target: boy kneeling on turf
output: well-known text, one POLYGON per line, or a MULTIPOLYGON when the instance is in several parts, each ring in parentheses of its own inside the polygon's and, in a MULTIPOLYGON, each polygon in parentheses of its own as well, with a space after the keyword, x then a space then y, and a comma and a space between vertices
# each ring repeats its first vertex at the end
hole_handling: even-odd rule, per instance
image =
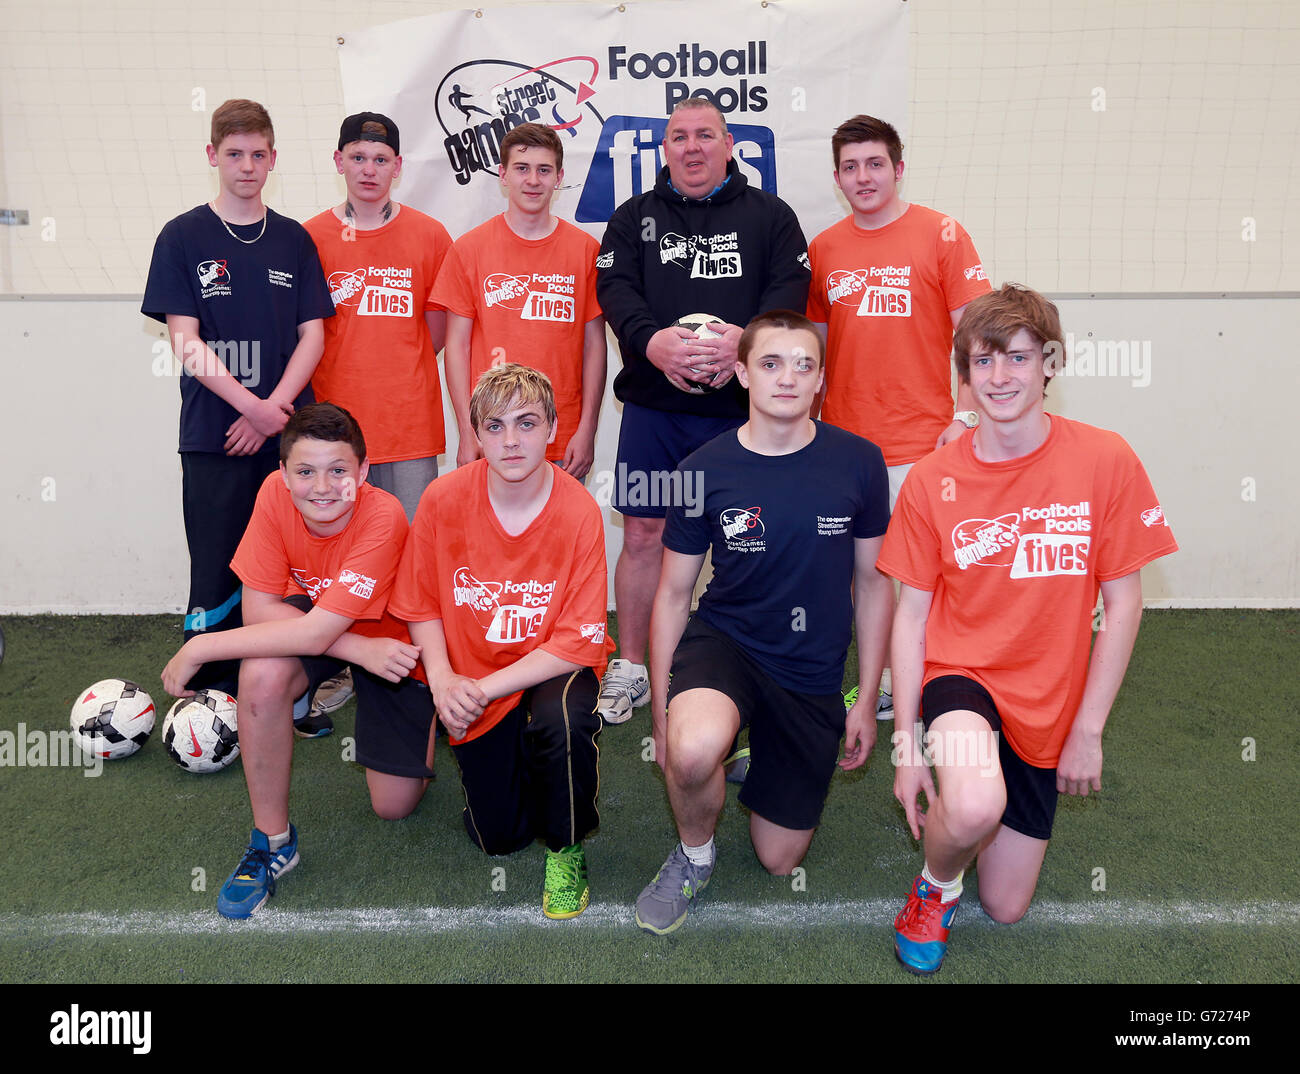
POLYGON ((470 396, 470 421, 483 456, 438 479, 422 495, 389 609, 409 624, 412 639, 419 645, 438 714, 449 733, 466 800, 462 818, 471 840, 490 855, 511 854, 542 837, 547 847, 542 910, 550 918, 571 918, 584 911, 590 899, 582 840, 597 824, 599 714, 595 712, 600 679, 611 647, 606 638, 607 577, 601 511, 582 484, 545 459, 556 430, 556 407, 547 376, 514 363, 486 370, 470 396))
POLYGON ((248 918, 275 892, 277 880, 299 862, 297 829, 288 821, 294 701, 351 664, 358 703, 356 731, 357 761, 365 767, 372 805, 381 818, 398 819, 413 811, 432 776, 434 710, 419 664, 419 649, 411 643, 405 625, 385 610, 409 527, 398 499, 366 483, 368 465, 362 431, 347 411, 331 404, 311 404, 296 411, 280 435, 280 470, 267 476, 257 496, 254 512, 230 566, 243 582, 244 627, 195 636, 180 649, 161 674, 164 687, 176 697, 194 694, 185 685, 206 661, 239 659, 238 732, 254 822, 249 848, 218 894, 218 911, 225 917, 248 918))
POLYGON ((640 928, 660 935, 677 929, 714 869, 714 829, 726 796, 723 763, 741 726, 748 725, 753 756, 739 799, 750 811, 750 837, 759 860, 772 874, 788 875, 803 859, 814 836, 844 738, 843 769, 861 767, 874 745, 876 689, 885 655, 893 602, 893 584, 874 567, 889 517, 887 476, 882 453, 871 442, 809 417, 824 380, 823 341, 803 314, 774 310, 752 319, 739 340, 736 375, 749 394, 749 420, 686 457, 678 468, 684 488, 703 486, 703 503, 670 506, 663 538, 663 562, 650 628, 650 674, 656 756, 661 759, 680 842, 638 899, 635 918, 640 928), (857 625, 860 696, 846 711, 840 689, 853 625, 857 625), (689 617, 693 589, 710 547, 714 572, 693 619, 689 617))
POLYGON ((1058 793, 1082 795, 1101 788, 1101 735, 1134 645, 1142 609, 1140 567, 1178 549, 1141 463, 1119 435, 1043 412, 1043 398, 1063 340, 1057 308, 1034 291, 1010 283, 969 303, 953 340, 958 377, 971 388, 980 423, 917 463, 902 487, 878 566, 902 583, 892 642, 895 713, 895 790, 915 839, 924 825, 925 866, 895 922, 895 951, 907 970, 924 975, 939 970, 962 888, 963 869, 978 861, 980 902, 992 919, 1008 924, 1021 918, 1030 904, 1051 833, 1058 793), (1088 655, 1099 588, 1104 602, 1104 620, 1088 655), (924 758, 928 753, 937 773, 939 794, 924 758), (923 790, 930 805, 927 816, 918 805, 923 790))

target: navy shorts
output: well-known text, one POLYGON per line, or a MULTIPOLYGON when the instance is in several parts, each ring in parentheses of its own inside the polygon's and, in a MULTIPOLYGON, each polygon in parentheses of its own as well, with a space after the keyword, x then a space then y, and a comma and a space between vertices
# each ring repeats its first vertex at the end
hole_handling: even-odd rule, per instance
POLYGON ((690 620, 673 655, 668 701, 690 689, 705 688, 722 692, 735 703, 743 726, 749 725, 750 766, 738 798, 740 803, 774 824, 793 830, 806 830, 818 827, 845 729, 846 711, 841 693, 818 695, 790 691, 777 683, 729 637, 695 617, 690 620))
POLYGON ((998 736, 999 761, 1006 790, 1007 802, 1001 824, 1033 839, 1050 840, 1057 805, 1056 768, 1046 769, 1031 766, 1014 752, 1001 732, 1001 717, 991 696, 982 684, 961 675, 945 675, 930 681, 922 690, 921 717, 924 730, 928 732, 933 721, 945 713, 958 710, 972 711, 982 716, 998 736))
POLYGON ((620 426, 614 486, 611 503, 614 509, 627 516, 651 518, 664 518, 670 505, 664 492, 674 487, 671 476, 682 459, 717 436, 739 427, 746 420, 743 416, 718 418, 655 410, 625 402, 620 426))

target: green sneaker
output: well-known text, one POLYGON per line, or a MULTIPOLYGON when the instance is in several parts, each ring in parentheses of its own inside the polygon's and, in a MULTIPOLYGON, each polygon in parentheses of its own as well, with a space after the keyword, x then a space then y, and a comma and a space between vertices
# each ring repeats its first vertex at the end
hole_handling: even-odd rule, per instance
POLYGON ((581 844, 575 844, 554 852, 548 849, 546 855, 545 878, 543 896, 543 912, 549 918, 559 920, 577 917, 587 908, 589 900, 589 888, 585 855, 581 844))
POLYGON ((850 709, 857 702, 859 694, 859 687, 854 685, 844 696, 844 703, 846 711, 850 709))

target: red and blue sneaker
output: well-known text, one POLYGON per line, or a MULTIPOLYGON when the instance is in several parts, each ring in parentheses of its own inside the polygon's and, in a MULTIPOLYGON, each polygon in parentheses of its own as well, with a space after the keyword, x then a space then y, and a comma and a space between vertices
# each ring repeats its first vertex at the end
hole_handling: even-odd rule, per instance
POLYGON ((947 903, 941 902, 941 890, 917 875, 905 906, 895 919, 895 951, 904 968, 917 975, 931 975, 940 969, 945 955, 950 928, 960 902, 959 897, 947 903))

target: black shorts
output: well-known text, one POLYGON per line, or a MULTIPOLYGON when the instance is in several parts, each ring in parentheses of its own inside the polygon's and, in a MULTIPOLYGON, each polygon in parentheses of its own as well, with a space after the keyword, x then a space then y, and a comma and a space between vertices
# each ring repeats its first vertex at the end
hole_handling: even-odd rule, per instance
POLYGON ((435 727, 435 712, 429 687, 423 682, 407 675, 396 684, 374 675, 362 667, 324 656, 298 657, 307 676, 309 696, 320 685, 350 666, 357 703, 356 728, 356 761, 364 767, 385 774, 418 779, 433 779, 431 746, 435 727))
POLYGON ((1057 805, 1056 768, 1046 769, 1031 766, 1014 752, 1001 732, 1001 717, 991 696, 982 684, 961 675, 945 675, 930 681, 922 690, 921 717, 924 731, 928 732, 933 721, 945 713, 958 710, 972 711, 984 717, 999 738, 998 747, 999 761, 1006 790, 1007 802, 1001 823, 1011 829, 1032 838, 1050 840, 1057 805))
POLYGON ((743 726, 749 726, 750 766, 738 798, 742 804, 772 823, 793 830, 811 830, 819 824, 845 730, 846 711, 841 693, 818 695, 795 692, 780 686, 728 636, 696 618, 690 620, 673 656, 668 701, 690 689, 707 688, 723 693, 735 703, 743 726))
POLYGON ((541 838, 553 852, 582 841, 600 823, 596 803, 599 786, 597 741, 603 724, 596 709, 600 683, 591 668, 584 668, 555 677, 524 691, 520 702, 497 724, 480 736, 451 748, 460 768, 466 804, 463 815, 466 831, 473 842, 490 855, 510 854, 541 838))
POLYGON ((612 508, 627 516, 665 519, 669 505, 664 492, 678 492, 671 477, 681 460, 717 436, 736 428, 744 422, 744 417, 723 418, 661 411, 625 402, 617 450, 616 480, 611 499, 612 508))

